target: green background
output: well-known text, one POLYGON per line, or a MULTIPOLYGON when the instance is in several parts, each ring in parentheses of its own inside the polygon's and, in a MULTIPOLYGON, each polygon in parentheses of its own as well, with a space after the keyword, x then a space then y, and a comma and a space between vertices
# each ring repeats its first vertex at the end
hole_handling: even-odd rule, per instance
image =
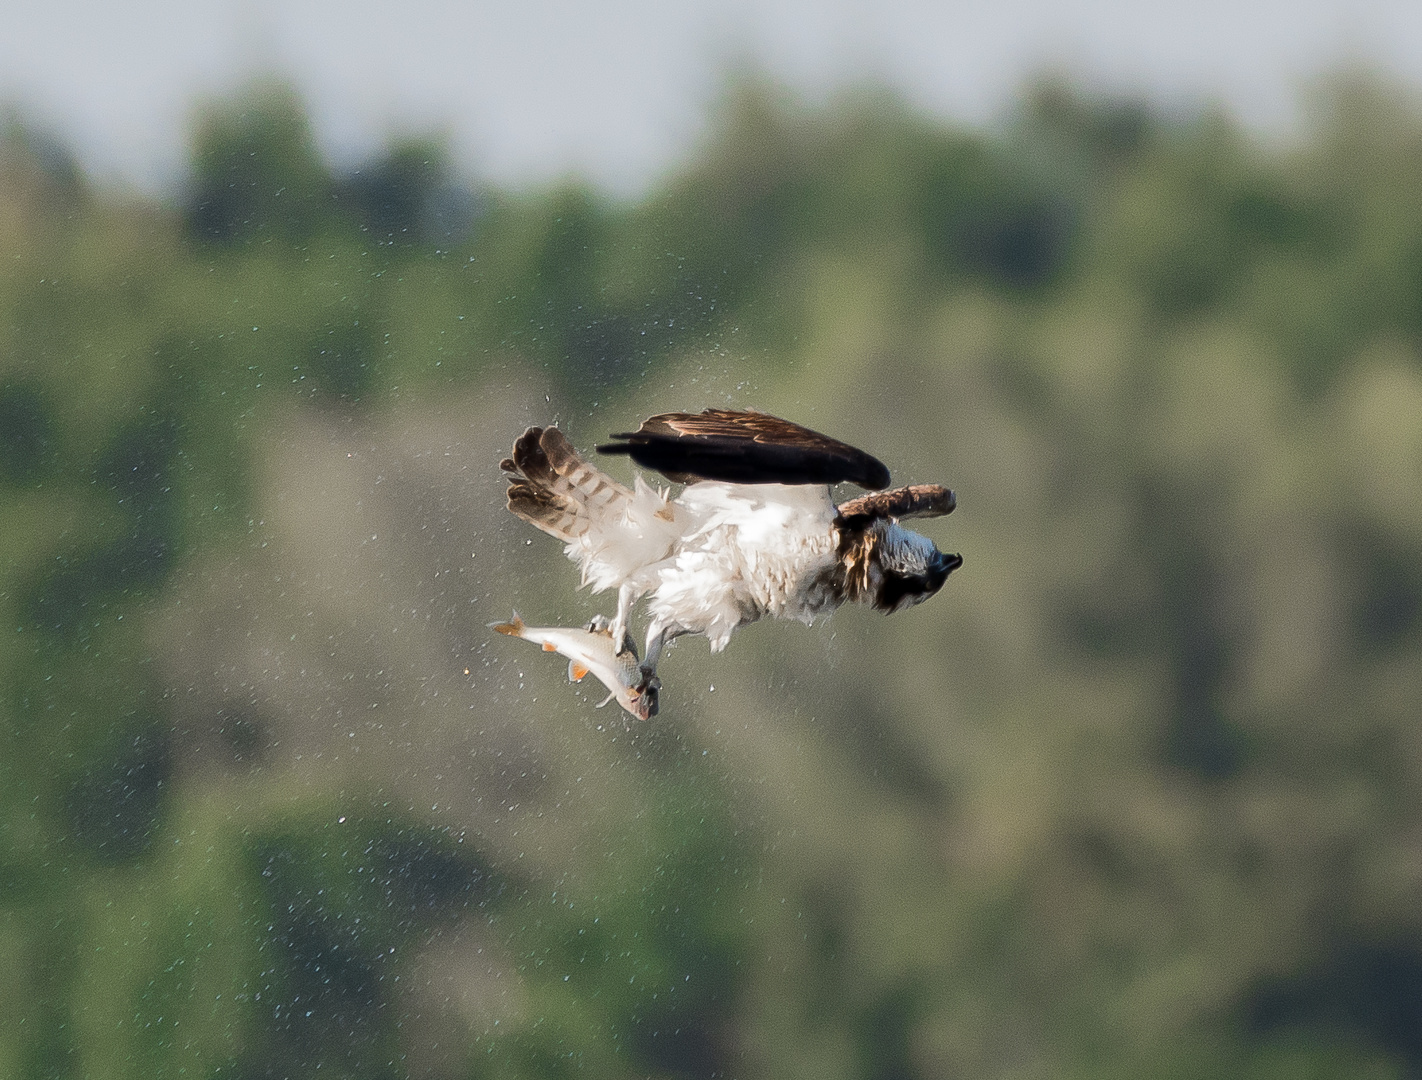
POLYGON ((335 170, 315 148, 301 102, 281 84, 258 84, 199 113, 185 191, 166 202, 90 185, 61 146, 11 123, 0 158, 0 1077, 224 1077, 1403 1077, 1422 1073, 1422 106, 1394 86, 1347 74, 1319 85, 1307 126, 1288 139, 1255 137, 1217 111, 1182 116, 1042 82, 992 131, 953 128, 873 89, 810 107, 751 74, 730 83, 705 146, 644 197, 618 202, 575 179, 540 190, 500 191, 456 175, 438 138, 402 141, 356 170, 335 170), (661 716, 633 727, 564 679, 562 663, 484 629, 515 607, 533 624, 580 624, 612 600, 580 593, 557 544, 506 515, 496 463, 526 424, 556 422, 584 449, 656 410, 755 406, 867 447, 906 481, 952 485, 960 510, 924 529, 966 563, 932 602, 892 618, 847 608, 822 627, 756 624, 719 656, 686 638, 665 659, 661 716))

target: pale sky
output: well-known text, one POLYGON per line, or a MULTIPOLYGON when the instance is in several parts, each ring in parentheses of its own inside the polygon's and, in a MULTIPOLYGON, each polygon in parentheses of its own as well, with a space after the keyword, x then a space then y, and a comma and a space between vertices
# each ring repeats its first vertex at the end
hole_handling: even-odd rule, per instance
POLYGON ((1001 115, 1030 74, 1048 67, 1077 74, 1091 86, 1143 93, 1168 103, 1223 100, 1251 125, 1284 130, 1309 79, 1347 62, 1373 64, 1422 87, 1422 4, 1412 0, 1205 0, 1171 4, 1106 0, 703 0, 697 3, 649 0, 351 0, 0 0, 0 92, 26 119, 65 139, 94 177, 162 192, 180 177, 188 129, 197 101, 229 92, 255 73, 276 73, 293 81, 307 99, 322 146, 339 162, 357 161, 398 131, 446 132, 465 168, 503 183, 544 182, 575 170, 618 192, 637 192, 662 175, 697 141, 728 66, 750 60, 811 99, 865 78, 888 83, 925 108, 962 121, 983 122, 1001 115))

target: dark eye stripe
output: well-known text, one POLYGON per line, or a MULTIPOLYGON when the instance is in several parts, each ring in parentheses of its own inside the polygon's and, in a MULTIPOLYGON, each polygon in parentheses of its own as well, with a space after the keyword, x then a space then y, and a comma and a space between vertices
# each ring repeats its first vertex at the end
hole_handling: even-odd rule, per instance
POLYGON ((893 611, 906 599, 920 601, 934 594, 941 589, 950 573, 962 563, 961 557, 956 555, 946 556, 939 555, 937 561, 941 567, 927 574, 907 575, 889 571, 883 577, 876 606, 886 611, 893 611))
POLYGON ((879 595, 879 606, 889 610, 894 609, 904 599, 909 596, 920 596, 936 591, 924 577, 916 575, 909 576, 889 573, 884 576, 879 595))

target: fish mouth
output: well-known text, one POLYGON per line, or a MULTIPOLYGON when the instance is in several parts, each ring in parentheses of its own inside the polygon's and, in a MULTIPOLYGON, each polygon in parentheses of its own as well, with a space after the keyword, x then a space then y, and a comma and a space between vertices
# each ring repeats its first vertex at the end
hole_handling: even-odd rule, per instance
POLYGON ((653 675, 642 685, 628 688, 625 694, 625 706, 630 713, 640 720, 646 721, 659 712, 659 691, 661 687, 660 679, 653 675))

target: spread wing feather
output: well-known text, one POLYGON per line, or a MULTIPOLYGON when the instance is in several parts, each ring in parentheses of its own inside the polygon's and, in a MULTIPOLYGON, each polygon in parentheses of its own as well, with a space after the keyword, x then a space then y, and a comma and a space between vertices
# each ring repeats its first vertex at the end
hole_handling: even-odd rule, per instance
POLYGON ((871 490, 887 487, 891 474, 880 461, 861 450, 797 424, 763 413, 708 408, 701 413, 664 413, 645 420, 636 432, 614 434, 611 438, 623 441, 597 446, 599 453, 629 455, 635 462, 682 483, 706 480, 751 484, 833 484, 849 481, 871 490))

